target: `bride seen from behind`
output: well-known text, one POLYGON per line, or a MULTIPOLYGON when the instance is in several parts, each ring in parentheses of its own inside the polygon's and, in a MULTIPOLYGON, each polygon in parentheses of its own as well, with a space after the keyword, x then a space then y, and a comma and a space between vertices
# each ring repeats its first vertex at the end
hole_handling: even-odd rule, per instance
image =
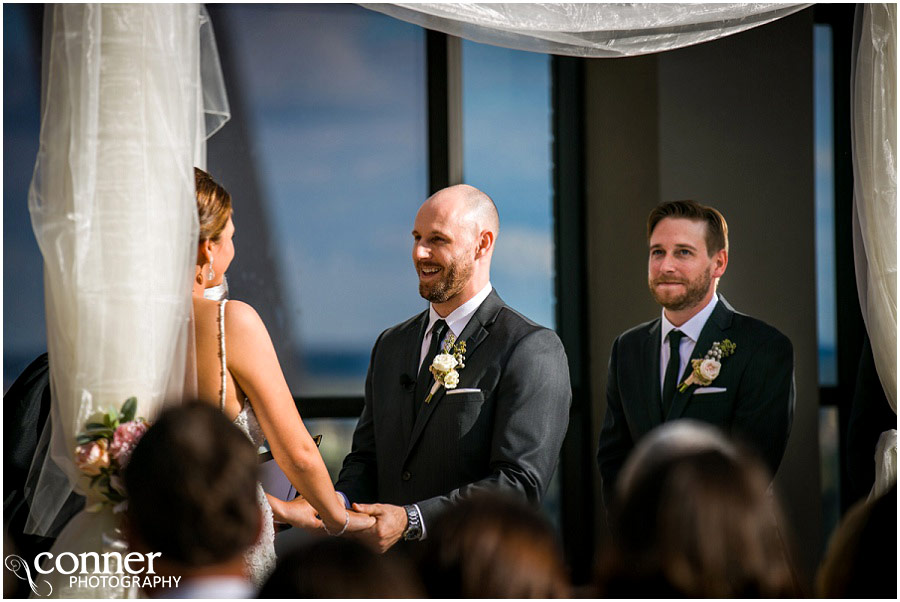
POLYGON ((274 562, 274 535, 271 512, 279 519, 299 527, 314 528, 323 526, 327 533, 336 535, 366 529, 374 524, 375 518, 346 510, 341 498, 335 491, 321 455, 301 419, 282 371, 267 329, 251 305, 238 301, 227 302, 204 298, 204 290, 222 285, 224 275, 234 257, 232 209, 230 194, 205 172, 195 168, 197 203, 200 227, 196 272, 192 291, 195 331, 198 399, 220 408, 257 446, 267 439, 274 459, 292 484, 307 502, 288 502, 263 494, 260 485, 258 490, 264 518, 263 534, 248 560, 255 581, 270 571, 274 562))

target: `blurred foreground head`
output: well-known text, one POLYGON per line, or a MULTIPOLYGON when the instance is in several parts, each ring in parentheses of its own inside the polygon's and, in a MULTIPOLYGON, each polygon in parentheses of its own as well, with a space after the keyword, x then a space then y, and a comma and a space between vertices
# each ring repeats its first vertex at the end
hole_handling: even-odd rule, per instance
POLYGON ((312 599, 329 598, 357 599, 362 598, 422 598, 424 594, 418 579, 404 555, 389 553, 382 555, 354 540, 343 538, 320 538, 279 559, 275 570, 259 592, 258 598, 308 598, 312 599))
POLYGON ((897 484, 880 497, 859 501, 844 515, 838 528, 831 537, 826 555, 820 567, 816 582, 816 596, 826 598, 877 598, 896 599, 897 592, 897 484))
POLYGON ((257 539, 260 531, 261 515, 257 499, 257 451, 242 432, 217 409, 203 403, 190 403, 164 411, 137 445, 125 470, 124 479, 129 498, 127 514, 129 536, 147 550, 163 553, 161 560, 189 569, 217 565, 239 558, 257 539))
POLYGON ((569 596, 568 578, 556 536, 550 523, 536 510, 520 500, 499 494, 482 493, 460 502, 428 526, 420 567, 420 572, 428 595, 433 598, 556 598, 569 596))
POLYGON ((770 475, 758 460, 731 444, 716 428, 702 423, 679 421, 661 426, 642 440, 625 466, 617 486, 617 496, 609 513, 612 544, 600 562, 600 594, 609 597, 776 597, 796 595, 793 575, 781 534, 785 527, 777 501, 769 491, 770 475))

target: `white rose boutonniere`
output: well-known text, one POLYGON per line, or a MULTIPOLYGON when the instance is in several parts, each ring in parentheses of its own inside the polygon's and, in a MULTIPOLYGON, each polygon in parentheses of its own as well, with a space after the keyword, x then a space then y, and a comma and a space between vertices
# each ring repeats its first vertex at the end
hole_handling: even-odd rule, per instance
POLYGON ((693 370, 689 376, 679 387, 679 391, 683 392, 691 385, 695 384, 703 386, 708 386, 718 377, 721 367, 721 360, 735 352, 736 345, 726 338, 724 341, 713 343, 712 348, 708 351, 703 359, 691 359, 693 370))
POLYGON ((428 404, 441 385, 450 390, 456 388, 459 383, 459 371, 465 367, 464 363, 466 346, 465 341, 456 342, 455 336, 451 333, 445 342, 443 352, 436 355, 429 369, 436 380, 424 402, 428 404))
POLYGON ((437 355, 436 356, 432 364, 433 372, 448 373, 458 365, 458 362, 455 357, 446 353, 442 353, 437 355))

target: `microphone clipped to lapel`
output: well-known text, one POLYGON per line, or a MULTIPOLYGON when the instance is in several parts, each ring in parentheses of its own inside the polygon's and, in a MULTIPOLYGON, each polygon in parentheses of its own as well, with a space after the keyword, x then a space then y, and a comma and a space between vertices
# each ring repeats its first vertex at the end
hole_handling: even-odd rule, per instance
POLYGON ((415 378, 405 373, 400 375, 400 386, 407 392, 413 392, 416 384, 415 378))

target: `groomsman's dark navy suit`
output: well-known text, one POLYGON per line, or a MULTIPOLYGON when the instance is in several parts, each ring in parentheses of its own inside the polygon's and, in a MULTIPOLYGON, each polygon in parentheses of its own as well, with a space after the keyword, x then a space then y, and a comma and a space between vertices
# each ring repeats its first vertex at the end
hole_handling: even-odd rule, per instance
MULTIPOLYGON (((765 462, 773 475, 781 462, 790 431, 794 405, 793 352, 791 341, 776 329, 759 320, 735 311, 721 296, 701 332, 691 358, 703 358, 713 343, 728 339, 736 345, 734 355, 722 359, 720 375, 707 387, 692 385, 683 392, 676 391, 667 415, 663 416, 660 381, 661 318, 627 330, 614 341, 610 358, 607 391, 607 410, 599 442, 598 462, 602 478, 604 501, 609 504, 618 473, 637 440, 662 422, 685 418, 698 419, 720 427, 756 452, 765 462)), ((690 375, 692 367, 689 361, 678 383, 690 375)))
POLYGON ((366 384, 364 409, 354 435, 351 453, 347 456, 335 487, 353 502, 379 502, 397 505, 417 504, 427 527, 447 507, 476 489, 494 488, 512 492, 538 504, 555 469, 568 424, 571 391, 565 351, 556 333, 531 321, 509 308, 493 290, 478 308, 458 339, 466 342, 465 367, 459 371, 460 381, 454 392, 440 387, 429 404, 422 403, 428 391, 417 391, 416 381, 422 345, 429 319, 429 310, 381 333, 373 349, 366 384))

